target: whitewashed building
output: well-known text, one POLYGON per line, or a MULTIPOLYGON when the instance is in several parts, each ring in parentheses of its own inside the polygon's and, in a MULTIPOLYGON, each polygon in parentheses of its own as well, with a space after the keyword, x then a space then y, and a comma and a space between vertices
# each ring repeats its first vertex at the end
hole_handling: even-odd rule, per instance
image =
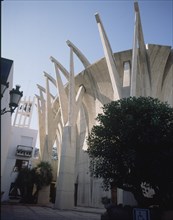
MULTIPOLYGON (((38 131, 30 128, 30 124, 34 105, 34 100, 27 99, 21 100, 21 101, 15 115, 13 126, 12 123, 11 113, 9 112, 1 115, 1 201, 7 201, 10 199, 10 195, 13 189, 14 183, 17 176, 21 168, 28 167, 32 166, 32 161, 34 158, 34 154, 36 143, 37 135, 38 131)), ((2 111, 5 107, 8 111, 9 105, 9 92, 12 88, 13 76, 13 61, 1 57, 2 64, 1 69, 1 78, 4 82, 9 82, 9 87, 5 91, 5 92, 1 98, 1 109, 2 111)))

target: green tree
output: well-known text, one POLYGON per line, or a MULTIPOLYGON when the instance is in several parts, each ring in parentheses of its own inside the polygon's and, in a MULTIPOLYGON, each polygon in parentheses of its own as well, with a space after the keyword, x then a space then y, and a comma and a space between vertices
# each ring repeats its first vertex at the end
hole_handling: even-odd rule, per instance
POLYGON ((109 189, 111 185, 133 193, 139 205, 146 206, 153 204, 159 205, 163 207, 173 206, 173 109, 167 103, 163 103, 156 99, 149 97, 130 97, 111 102, 103 106, 103 113, 98 115, 96 119, 99 124, 93 127, 88 137, 88 152, 90 159, 90 167, 91 175, 103 179, 103 185, 105 189, 109 189), (147 191, 148 189, 153 190, 153 195, 148 196, 147 191))
POLYGON ((47 162, 44 161, 40 162, 34 169, 33 167, 34 173, 34 182, 36 185, 38 190, 42 189, 43 186, 49 186, 52 181, 53 177, 51 164, 47 162))

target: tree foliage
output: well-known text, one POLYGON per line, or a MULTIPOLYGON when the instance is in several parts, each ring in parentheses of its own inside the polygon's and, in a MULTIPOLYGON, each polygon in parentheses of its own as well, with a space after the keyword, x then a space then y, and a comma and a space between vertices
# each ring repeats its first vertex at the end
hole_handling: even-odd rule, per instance
POLYGON ((50 164, 50 163, 44 161, 40 162, 33 170, 34 170, 34 181, 37 186, 38 189, 40 189, 44 186, 46 186, 50 185, 51 182, 53 178, 52 169, 51 165, 50 164))
POLYGON ((104 188, 109 189, 111 183, 118 187, 133 193, 138 202, 142 205, 156 204, 161 206, 165 206, 172 203, 173 205, 173 109, 167 103, 163 103, 157 99, 149 97, 131 97, 112 102, 103 106, 103 113, 99 114, 96 119, 98 124, 93 127, 88 137, 88 152, 90 159, 90 167, 91 175, 103 179, 104 188), (147 187, 154 190, 154 195, 148 196, 147 193, 147 187))
POLYGON ((34 171, 29 169, 30 168, 24 168, 20 170, 15 182, 16 189, 17 188, 19 188, 21 193, 21 202, 28 203, 32 203, 33 198, 32 196, 32 192, 34 185, 34 171))
POLYGON ((20 171, 17 177, 15 182, 15 186, 20 189, 22 197, 22 198, 21 202, 28 203, 36 202, 39 190, 43 189, 42 188, 42 187, 50 185, 50 182, 51 184, 53 178, 52 169, 50 163, 42 161, 34 168, 33 169, 25 168, 20 171), (34 183, 36 187, 36 191, 34 195, 33 196, 33 191, 34 183))

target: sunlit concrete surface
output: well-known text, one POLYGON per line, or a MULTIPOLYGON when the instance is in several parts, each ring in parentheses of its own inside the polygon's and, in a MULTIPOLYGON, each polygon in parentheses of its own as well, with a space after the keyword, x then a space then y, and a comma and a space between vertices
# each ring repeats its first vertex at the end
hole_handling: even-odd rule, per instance
MULTIPOLYGON (((110 197, 110 193, 103 191, 101 186, 102 180, 90 176, 89 165, 90 161, 88 156, 85 152, 87 148, 87 138, 93 126, 97 123, 95 119, 99 113, 102 113, 102 106, 113 101, 132 96, 138 97, 142 96, 145 97, 149 96, 156 98, 173 106, 173 84, 172 63, 173 51, 171 46, 151 44, 145 44, 138 3, 134 2, 135 16, 133 44, 132 49, 118 52, 113 52, 102 22, 98 12, 95 16, 99 31, 104 52, 104 57, 94 63, 89 63, 88 59, 82 53, 73 43, 67 40, 67 44, 70 48, 70 66, 69 71, 57 60, 51 56, 50 59, 54 65, 55 71, 54 77, 44 72, 45 82, 45 87, 38 85, 37 105, 39 122, 39 133, 41 160, 51 162, 51 154, 54 143, 57 147, 58 160, 57 163, 56 191, 55 208, 60 209, 73 209, 75 200, 77 206, 93 207, 98 208, 104 207, 100 200, 105 196, 110 197), (74 74, 74 55, 76 55, 84 66, 84 70, 77 74, 74 74), (56 89, 56 95, 52 96, 51 89, 56 89), (63 85, 64 76, 68 81, 63 85)), ((130 205, 136 205, 136 202, 132 194, 117 189, 117 204, 130 205)), ((47 197, 45 195, 45 202, 47 197)))

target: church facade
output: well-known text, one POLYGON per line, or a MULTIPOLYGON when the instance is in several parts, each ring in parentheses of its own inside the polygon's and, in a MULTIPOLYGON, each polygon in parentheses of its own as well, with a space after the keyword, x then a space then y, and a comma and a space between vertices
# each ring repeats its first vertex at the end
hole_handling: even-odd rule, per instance
MULTIPOLYGON (((167 102, 173 107, 173 51, 171 46, 145 44, 142 28, 139 8, 137 2, 134 2, 134 9, 135 16, 133 49, 116 53, 113 53, 107 36, 99 14, 95 14, 95 16, 99 31, 105 56, 96 62, 91 64, 80 50, 71 42, 67 41, 70 51, 70 69, 69 71, 58 61, 53 57, 49 57, 55 68, 55 77, 50 76, 48 73, 44 72, 44 76, 46 80, 45 86, 38 85, 37 105, 39 122, 39 129, 40 151, 41 160, 51 162, 52 148, 56 143, 58 153, 58 159, 56 173, 56 193, 55 208, 62 209, 71 209, 74 205, 90 207, 102 207, 101 198, 105 196, 110 196, 110 192, 104 192, 101 186, 101 180, 91 177, 89 171, 89 158, 86 152, 87 146, 86 139, 94 124, 96 123, 95 118, 102 110, 103 105, 112 101, 131 96, 149 96, 160 99, 161 101, 167 102), (74 53, 84 65, 84 70, 78 74, 74 76, 74 53), (56 88, 57 94, 55 95, 51 94, 51 87, 56 88), (63 85, 62 75, 67 79, 67 83, 63 85)), ((122 191, 118 189, 117 194, 117 203, 130 204, 135 202, 132 196, 126 194, 122 191)))

